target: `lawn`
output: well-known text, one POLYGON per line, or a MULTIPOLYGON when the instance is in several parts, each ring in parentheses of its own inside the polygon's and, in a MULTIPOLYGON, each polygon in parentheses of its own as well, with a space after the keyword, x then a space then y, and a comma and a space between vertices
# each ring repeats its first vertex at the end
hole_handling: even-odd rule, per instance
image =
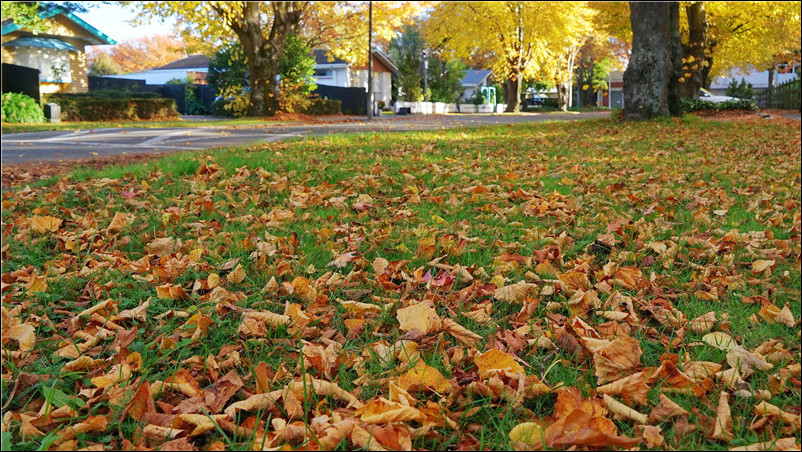
POLYGON ((168 120, 153 120, 135 121, 131 120, 121 121, 67 121, 59 123, 25 124, 2 123, 2 133, 20 133, 65 130, 79 130, 113 128, 171 128, 180 127, 187 128, 210 127, 257 127, 263 125, 269 125, 273 126, 277 123, 290 122, 297 119, 292 118, 288 119, 279 117, 272 118, 243 117, 245 118, 186 120, 182 119, 168 120))
POLYGON ((282 448, 331 449, 564 449, 570 447, 725 450, 800 447, 800 129, 797 122, 723 122, 689 118, 624 124, 608 119, 402 133, 341 135, 166 157, 156 163, 78 172, 63 178, 2 193, 3 449, 152 448, 202 450, 282 448))

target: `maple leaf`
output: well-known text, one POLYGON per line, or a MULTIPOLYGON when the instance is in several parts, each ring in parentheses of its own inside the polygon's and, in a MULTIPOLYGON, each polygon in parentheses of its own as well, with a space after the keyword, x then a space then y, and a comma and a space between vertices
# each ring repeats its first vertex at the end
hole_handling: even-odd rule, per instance
POLYGON ((49 216, 35 216, 30 219, 31 228, 38 233, 55 232, 62 226, 63 220, 55 217, 49 216))

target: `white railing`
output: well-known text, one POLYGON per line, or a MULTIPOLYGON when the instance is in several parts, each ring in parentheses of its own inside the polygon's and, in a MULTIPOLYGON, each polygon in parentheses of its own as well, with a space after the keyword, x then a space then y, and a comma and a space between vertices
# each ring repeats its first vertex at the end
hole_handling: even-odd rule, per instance
POLYGON ((432 102, 411 102, 397 101, 394 107, 394 112, 398 113, 401 108, 409 108, 411 114, 433 114, 456 113, 502 113, 505 109, 507 104, 499 104, 495 105, 489 104, 463 104, 432 102))

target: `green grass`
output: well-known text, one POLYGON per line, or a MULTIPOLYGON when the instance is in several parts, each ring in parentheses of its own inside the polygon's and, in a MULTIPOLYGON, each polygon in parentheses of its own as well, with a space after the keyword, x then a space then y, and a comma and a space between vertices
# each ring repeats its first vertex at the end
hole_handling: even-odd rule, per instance
POLYGON ((268 117, 264 118, 245 117, 239 118, 200 120, 185 120, 181 119, 173 120, 122 121, 78 121, 55 123, 33 124, 20 124, 2 123, 2 133, 18 133, 63 130, 101 129, 108 128, 174 128, 178 127, 185 128, 220 127, 224 128, 247 127, 258 127, 264 125, 274 125, 278 123, 294 122, 273 119, 268 117))
MULTIPOLYGON (((671 353, 686 361, 710 361, 727 366, 727 353, 702 343, 703 335, 663 323, 651 310, 657 299, 666 299, 689 320, 714 310, 719 320, 713 330, 729 333, 748 350, 775 339, 785 351, 772 368, 744 378, 753 390, 776 388, 777 369, 800 361, 799 329, 768 322, 758 315, 762 305, 743 302, 746 297, 764 296, 779 309, 787 303, 795 319, 800 319, 800 131, 785 125, 704 121, 692 118, 626 124, 607 119, 385 134, 361 133, 171 155, 145 164, 76 170, 71 175, 3 193, 3 306, 16 320, 35 326, 36 343, 29 354, 4 360, 3 399, 13 419, 2 440, 15 450, 62 445, 64 428, 96 415, 109 418, 106 431, 80 434, 74 447, 121 448, 120 437, 145 447, 158 447, 160 441, 136 439, 144 425, 120 414, 137 381, 164 381, 184 369, 208 392, 219 376, 233 370, 243 379, 246 393, 254 393, 257 368, 263 363, 275 377, 270 391, 309 376, 333 381, 365 402, 390 395, 388 383, 406 372, 398 358, 381 359, 376 352, 403 339, 416 341, 421 359, 460 389, 453 397, 411 390, 420 408, 429 401, 449 412, 459 428, 438 427, 411 442, 414 448, 442 450, 470 445, 497 450, 513 448, 508 433, 520 422, 554 423, 556 392, 529 398, 516 407, 501 398, 468 391, 469 384, 480 381, 472 356, 497 347, 519 357, 526 372, 552 387, 576 387, 585 398, 597 397, 594 358, 582 361, 559 335, 561 323, 571 318, 570 297, 536 265, 548 260, 558 273, 584 272, 603 306, 616 291, 630 299, 638 321, 619 326, 637 340, 642 354, 637 371, 655 368, 671 353), (78 313, 109 298, 117 304, 114 313, 150 302, 145 321, 125 318, 116 322, 133 337, 121 347, 116 333, 99 341, 85 354, 101 362, 94 372, 60 373, 67 360, 54 354, 68 340, 80 345, 76 330, 93 334, 104 324, 73 318, 78 313), (71 420, 37 427, 46 435, 22 438, 18 414, 35 416, 48 393, 73 397, 134 352, 144 363, 126 381, 102 391, 71 420), (481 336, 473 351, 446 332, 423 335, 400 331, 396 313, 408 303, 431 300, 436 313, 481 336), (266 329, 265 338, 238 334, 243 309, 284 313, 287 304, 298 304, 310 320, 305 330, 284 326, 266 329), (520 314, 522 304, 501 302, 493 294, 500 277, 509 284, 524 280, 535 285, 532 315, 520 314), (334 360, 326 370, 303 365, 304 344, 333 348, 334 360), (635 266, 649 283, 632 289, 612 275, 616 267, 635 266), (475 283, 440 281, 444 264, 467 267, 475 283), (64 220, 56 232, 36 232, 30 219, 47 215, 64 220), (381 313, 350 314, 337 299, 380 305, 381 313), (147 246, 161 237, 173 237, 176 248, 164 256, 149 253, 147 246), (157 285, 179 285, 188 295, 182 299, 158 299, 157 285), (391 277, 381 282, 372 269, 378 257, 391 261, 391 277), (116 212, 132 214, 134 220, 120 231, 107 231, 116 212), (26 286, 32 275, 47 275, 47 290, 31 294, 26 286), (228 298, 214 301, 206 284, 213 273, 228 298), (759 259, 776 261, 770 272, 754 275, 750 265, 759 259), (210 321, 208 330, 193 341, 195 314, 210 321), (314 300, 292 285, 301 277, 316 289, 314 300), (470 311, 490 304, 490 320, 476 321, 470 311), (558 345, 552 350, 531 345, 543 333, 558 345), (602 236, 616 240, 609 253, 593 244, 602 236), (231 281, 235 260, 246 272, 241 282, 231 281), (340 268, 331 263, 347 252, 354 257, 340 268), (219 370, 212 367, 236 355, 240 357, 219 370), (11 394, 18 377, 28 382, 11 394), (364 319, 361 327, 347 326, 354 320, 364 319), (324 282, 334 273, 340 283, 324 282), (513 332, 526 324, 529 334, 513 332)), ((702 398, 668 392, 699 429, 681 437, 673 420, 660 423, 668 448, 717 450, 800 434, 773 420, 760 430, 749 430, 757 400, 730 397, 735 437, 730 443, 710 439, 720 390, 732 390, 714 380, 702 398)), ((300 395, 302 414, 296 421, 309 427, 308 444, 317 445, 316 416, 351 417, 354 410, 336 398, 307 393, 300 395)), ((251 450, 257 434, 238 436, 220 427, 188 440, 202 450, 216 441, 233 450, 251 450)), ((288 417, 282 402, 266 411, 241 412, 234 421, 272 431, 271 419, 288 417)), ((792 379, 768 401, 793 413, 801 403, 800 387, 792 379)), ((612 339, 612 323, 591 308, 577 314, 605 339, 612 339)), ((155 395, 161 413, 188 400, 187 396, 174 390, 155 395)), ((636 438, 639 430, 632 421, 616 418, 617 434, 636 438)), ((665 383, 650 386, 647 405, 633 407, 648 415, 665 383)), ((19 345, 4 333, 4 350, 18 351, 19 345)), ((337 447, 338 451, 357 448, 347 437, 337 447)), ((241 391, 224 406, 245 398, 241 391)), ((624 305, 603 309, 626 311, 624 305)))

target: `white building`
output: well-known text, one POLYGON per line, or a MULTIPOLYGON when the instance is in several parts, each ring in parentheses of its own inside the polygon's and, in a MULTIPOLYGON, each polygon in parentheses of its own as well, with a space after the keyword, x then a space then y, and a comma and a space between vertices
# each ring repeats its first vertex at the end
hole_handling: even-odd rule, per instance
MULTIPOLYGON (((341 59, 328 56, 326 50, 315 50, 315 78, 318 85, 342 87, 362 87, 367 89, 368 73, 366 66, 354 66, 341 59)), ((377 102, 381 101, 386 105, 390 105, 392 91, 391 86, 391 76, 399 70, 381 51, 373 50, 373 84, 374 100, 377 102)))
POLYGON ((144 80, 146 85, 162 85, 171 80, 176 79, 185 80, 188 75, 192 76, 195 84, 206 84, 206 77, 210 60, 209 58, 203 55, 192 55, 185 58, 172 62, 166 65, 146 71, 114 75, 107 75, 102 77, 111 78, 139 80, 144 80))

